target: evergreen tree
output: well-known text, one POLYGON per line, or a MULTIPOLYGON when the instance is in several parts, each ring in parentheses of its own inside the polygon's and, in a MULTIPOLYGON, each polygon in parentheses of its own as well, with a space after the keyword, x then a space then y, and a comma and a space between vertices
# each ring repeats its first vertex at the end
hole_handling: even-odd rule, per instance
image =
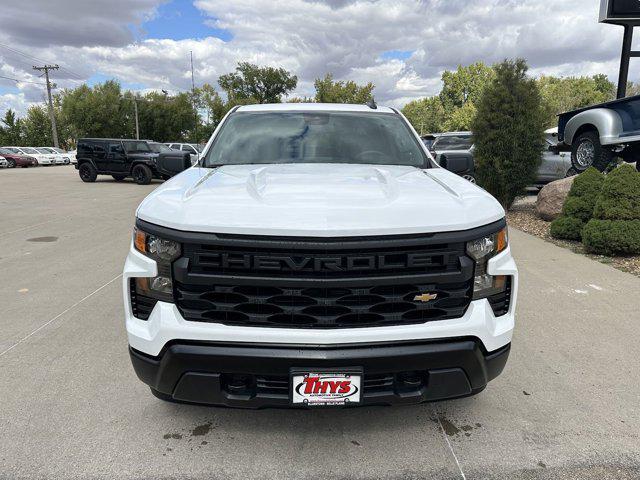
POLYGON ((542 157, 544 137, 544 119, 541 104, 541 97, 536 81, 527 76, 528 67, 524 59, 506 60, 495 66, 496 76, 484 90, 477 105, 477 114, 471 125, 475 140, 475 155, 478 183, 493 195, 505 208, 509 208, 517 196, 523 194, 527 186, 533 183, 542 157))

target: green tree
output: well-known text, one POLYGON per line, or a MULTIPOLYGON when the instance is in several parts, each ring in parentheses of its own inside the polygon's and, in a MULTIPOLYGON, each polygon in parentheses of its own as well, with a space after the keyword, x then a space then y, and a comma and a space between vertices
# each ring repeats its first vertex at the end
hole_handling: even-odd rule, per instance
POLYGON ((196 92, 198 100, 198 104, 199 108, 203 108, 207 113, 205 125, 210 125, 217 126, 228 111, 229 108, 217 91, 210 84, 206 83, 201 86, 203 87, 196 88, 196 92))
MULTIPOLYGON (((196 117, 199 123, 190 93, 180 93, 174 96, 170 96, 157 92, 150 92, 145 95, 137 98, 139 117, 139 123, 140 137, 146 139, 152 139, 160 142, 191 141, 198 142, 195 136, 196 117)), ((133 94, 128 91, 125 97, 125 101, 129 101, 132 109, 133 94)))
POLYGON ((14 145, 18 146, 22 145, 23 136, 22 127, 22 122, 16 115, 12 109, 8 109, 5 113, 0 125, 0 143, 3 145, 14 145))
POLYGON ((444 130, 445 116, 445 110, 439 97, 435 96, 414 100, 408 103, 403 107, 402 112, 407 118, 419 134, 422 135, 429 133, 439 133, 444 130))
POLYGON ((481 62, 478 62, 468 66, 458 66, 457 71, 445 71, 442 75, 443 88, 438 96, 411 101, 403 108, 403 112, 420 134, 457 130, 469 130, 476 111, 476 107, 486 86, 490 83, 495 76, 495 70, 481 62))
POLYGON ((489 191, 506 209, 512 205, 516 197, 524 192, 526 187, 532 183, 541 160, 544 137, 544 127, 540 93, 536 82, 527 76, 528 68, 525 59, 506 60, 495 66, 496 76, 485 89, 477 106, 477 114, 472 124, 475 140, 475 158, 479 184, 489 191))
POLYGON ((589 77, 571 77, 561 78, 550 76, 542 76, 537 81, 542 97, 545 121, 545 125, 549 127, 557 125, 557 114, 604 102, 615 98, 615 85, 607 79, 605 75, 600 74, 589 77))
POLYGON ((226 93, 230 103, 280 103, 283 95, 286 95, 297 87, 297 77, 289 72, 282 68, 262 67, 246 62, 240 62, 234 72, 220 76, 218 83, 226 93))
POLYGON ((22 120, 23 136, 23 140, 26 145, 35 146, 52 146, 53 142, 50 119, 48 111, 46 107, 41 105, 34 105, 28 108, 26 117, 22 120))
POLYGON ((66 124, 70 136, 76 139, 84 136, 95 137, 131 137, 135 134, 134 119, 134 111, 132 103, 123 101, 120 84, 113 79, 91 87, 84 84, 74 89, 64 90, 60 95, 61 116, 62 122, 66 124))
POLYGON ((478 62, 468 66, 458 66, 457 71, 445 71, 442 75, 442 79, 443 87, 439 96, 446 111, 450 115, 456 108, 462 108, 469 100, 477 105, 485 88, 495 78, 495 72, 493 68, 484 64, 483 62, 478 62))
POLYGON ((462 106, 453 110, 444 123, 444 127, 446 131, 466 131, 470 130, 473 121, 476 115, 477 111, 476 107, 473 101, 469 100, 462 106))
POLYGON ((319 78, 315 80, 314 85, 316 92, 315 101, 319 103, 338 103, 361 104, 365 104, 372 99, 372 91, 376 86, 370 82, 365 85, 359 85, 352 81, 334 81, 333 75, 329 73, 323 78, 319 78))

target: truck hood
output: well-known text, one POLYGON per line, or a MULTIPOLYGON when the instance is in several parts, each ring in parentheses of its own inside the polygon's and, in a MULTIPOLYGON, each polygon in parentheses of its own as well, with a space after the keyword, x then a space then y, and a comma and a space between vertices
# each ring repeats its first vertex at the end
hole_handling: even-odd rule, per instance
POLYGON ((141 220, 179 230, 201 232, 264 235, 329 237, 344 236, 405 234, 464 230, 488 224, 503 218, 505 214, 499 203, 488 193, 458 176, 439 168, 424 170, 407 166, 385 166, 342 164, 279 164, 275 165, 230 165, 214 169, 194 167, 169 180, 150 194, 138 208, 137 215, 141 220))

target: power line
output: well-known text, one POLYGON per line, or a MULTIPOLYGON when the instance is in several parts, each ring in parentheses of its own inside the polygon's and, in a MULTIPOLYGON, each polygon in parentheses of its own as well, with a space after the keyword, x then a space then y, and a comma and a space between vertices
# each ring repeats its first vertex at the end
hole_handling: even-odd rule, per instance
POLYGON ((10 77, 0 75, 0 78, 14 81, 20 83, 30 83, 44 86, 46 84, 42 82, 37 82, 29 80, 22 80, 10 77))
MULTIPOLYGON (((30 59, 39 63, 47 64, 49 62, 42 59, 31 55, 16 49, 6 44, 0 43, 0 47, 1 47, 14 53, 30 59)), ((72 76, 76 77, 81 80, 85 79, 80 75, 64 67, 59 67, 60 70, 72 76)))

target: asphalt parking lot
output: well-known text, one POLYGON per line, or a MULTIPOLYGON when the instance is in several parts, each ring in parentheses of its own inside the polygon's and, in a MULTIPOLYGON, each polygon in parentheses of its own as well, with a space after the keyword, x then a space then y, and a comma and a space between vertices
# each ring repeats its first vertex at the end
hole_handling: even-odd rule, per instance
POLYGON ((529 478, 623 479, 640 478, 640 361, 638 338, 640 334, 639 279, 512 229, 512 245, 521 274, 517 329, 507 370, 479 396, 455 401, 407 407, 303 411, 274 410, 248 411, 168 404, 154 398, 134 374, 129 361, 124 327, 120 274, 129 243, 136 205, 158 184, 143 187, 102 176, 96 184, 83 184, 72 167, 0 170, 0 478, 385 478, 466 479, 529 478))

